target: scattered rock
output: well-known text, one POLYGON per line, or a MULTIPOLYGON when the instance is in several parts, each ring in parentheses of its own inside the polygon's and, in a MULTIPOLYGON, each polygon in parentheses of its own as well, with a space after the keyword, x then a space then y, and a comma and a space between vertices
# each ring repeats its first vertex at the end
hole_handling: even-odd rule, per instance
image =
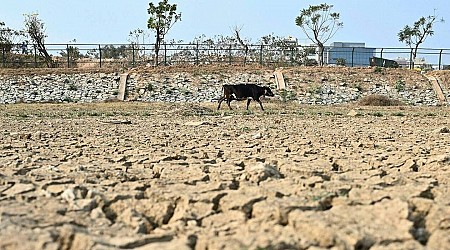
POLYGON ((257 134, 253 134, 252 137, 254 139, 259 139, 263 138, 262 134, 260 133, 255 133, 257 134))
POLYGON ((133 123, 129 120, 110 120, 108 121, 103 121, 103 123, 116 124, 131 124, 133 123))
POLYGON ((206 121, 189 121, 191 122, 186 122, 185 125, 188 126, 197 126, 206 125, 210 125, 210 123, 206 121))
POLYGON ((355 110, 352 110, 348 113, 347 114, 348 116, 352 116, 353 117, 358 116, 361 114, 355 110))
POLYGON ((276 167, 266 163, 258 162, 254 164, 245 169, 246 173, 245 173, 243 178, 246 180, 251 181, 249 182, 259 183, 268 179, 268 178, 277 179, 278 179, 282 177, 282 175, 276 167))
POLYGON ((450 133, 450 129, 447 127, 442 127, 438 129, 437 128, 436 133, 450 133))

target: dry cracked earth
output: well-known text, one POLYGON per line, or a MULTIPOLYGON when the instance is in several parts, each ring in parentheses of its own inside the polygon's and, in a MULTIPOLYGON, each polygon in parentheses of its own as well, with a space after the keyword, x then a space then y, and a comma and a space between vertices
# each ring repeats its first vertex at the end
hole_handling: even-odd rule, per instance
POLYGON ((253 103, 250 112, 245 112, 243 103, 238 109, 215 111, 215 104, 161 104, 117 103, 89 104, 26 104, 0 106, 0 249, 312 249, 450 249, 450 109, 443 107, 416 108, 410 107, 372 108, 352 106, 324 107, 285 105, 265 102, 266 112, 253 103))

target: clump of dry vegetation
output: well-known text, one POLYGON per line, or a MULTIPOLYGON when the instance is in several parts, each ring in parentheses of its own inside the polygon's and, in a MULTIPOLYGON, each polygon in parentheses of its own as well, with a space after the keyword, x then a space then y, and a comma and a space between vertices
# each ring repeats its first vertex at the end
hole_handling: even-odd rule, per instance
POLYGON ((359 102, 360 105, 367 106, 402 106, 405 104, 404 103, 398 100, 392 99, 386 96, 382 95, 370 95, 362 98, 359 102))

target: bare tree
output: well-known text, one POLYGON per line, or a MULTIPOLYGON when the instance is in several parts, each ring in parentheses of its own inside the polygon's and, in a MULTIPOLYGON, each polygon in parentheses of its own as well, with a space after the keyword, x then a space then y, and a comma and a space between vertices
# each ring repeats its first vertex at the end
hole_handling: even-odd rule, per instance
POLYGON ((43 21, 39 19, 38 14, 34 13, 30 14, 25 14, 25 31, 30 38, 37 49, 40 55, 44 57, 47 67, 56 67, 51 57, 48 53, 45 46, 45 39, 47 36, 45 33, 45 29, 43 21))
POLYGON ((242 26, 240 27, 234 26, 233 28, 233 32, 235 37, 237 40, 245 50, 244 63, 245 66, 246 62, 247 56, 248 54, 249 48, 248 44, 247 44, 241 39, 240 35, 241 29, 242 31, 242 26))
POLYGON ((145 39, 149 37, 149 33, 144 30, 138 28, 134 30, 129 32, 129 36, 128 40, 131 44, 133 46, 139 51, 138 55, 143 57, 144 58, 145 58, 146 52, 145 43, 145 39), (142 39, 142 43, 141 41, 142 39))

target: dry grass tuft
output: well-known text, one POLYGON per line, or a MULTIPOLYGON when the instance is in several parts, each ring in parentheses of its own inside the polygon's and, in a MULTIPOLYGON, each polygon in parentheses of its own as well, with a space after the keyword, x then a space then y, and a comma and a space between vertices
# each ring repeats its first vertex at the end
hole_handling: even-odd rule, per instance
POLYGON ((398 100, 395 100, 383 95, 370 95, 362 98, 359 102, 360 105, 365 106, 402 106, 405 104, 404 103, 398 100))

